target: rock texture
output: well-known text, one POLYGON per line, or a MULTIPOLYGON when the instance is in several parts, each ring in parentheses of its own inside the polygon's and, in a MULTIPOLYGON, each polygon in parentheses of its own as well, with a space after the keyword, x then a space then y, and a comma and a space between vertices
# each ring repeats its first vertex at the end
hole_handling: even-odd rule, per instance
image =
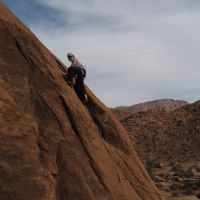
POLYGON ((48 49, 44 47, 28 28, 27 28, 0 2, 0 199, 5 200, 156 200, 161 199, 157 189, 145 170, 132 146, 126 131, 112 114, 94 95, 87 87, 89 103, 87 107, 82 104, 73 90, 66 83, 63 78, 66 68, 48 49))
POLYGON ((186 101, 181 100, 167 99, 160 99, 158 100, 150 101, 142 103, 137 104, 132 106, 120 106, 115 108, 114 110, 118 110, 118 112, 131 112, 135 113, 138 112, 151 110, 152 111, 158 112, 163 110, 167 111, 171 111, 179 108, 180 107, 187 105, 189 103, 186 101))
POLYGON ((151 111, 139 112, 134 114, 130 113, 122 118, 121 117, 121 121, 128 131, 134 145, 139 154, 142 158, 144 160, 150 159, 151 160, 182 161, 180 162, 191 161, 196 161, 200 159, 199 152, 200 136, 200 101, 191 104, 187 105, 176 110, 169 112, 165 111, 155 112, 151 111))

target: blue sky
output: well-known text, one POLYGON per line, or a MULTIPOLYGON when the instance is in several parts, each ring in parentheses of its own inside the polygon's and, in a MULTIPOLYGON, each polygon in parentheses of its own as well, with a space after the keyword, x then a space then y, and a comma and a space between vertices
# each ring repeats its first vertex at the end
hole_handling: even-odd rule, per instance
POLYGON ((65 63, 69 66, 69 62, 66 59, 66 53, 70 51, 74 52, 82 63, 87 66, 88 75, 86 81, 89 86, 104 103, 109 106, 130 105, 150 100, 165 98, 183 99, 192 102, 200 99, 200 81, 199 77, 200 71, 199 63, 200 41, 200 0, 109 0, 69 0, 18 0, 17 3, 13 0, 3 0, 17 16, 30 27, 43 43, 65 63))
POLYGON ((62 23, 59 17, 57 17, 57 10, 51 8, 44 5, 39 4, 38 1, 32 0, 17 0, 17 2, 13 0, 3 0, 3 1, 15 14, 16 15, 27 25, 37 24, 41 20, 46 22, 48 23, 50 22, 52 26, 58 23, 60 26, 62 23))

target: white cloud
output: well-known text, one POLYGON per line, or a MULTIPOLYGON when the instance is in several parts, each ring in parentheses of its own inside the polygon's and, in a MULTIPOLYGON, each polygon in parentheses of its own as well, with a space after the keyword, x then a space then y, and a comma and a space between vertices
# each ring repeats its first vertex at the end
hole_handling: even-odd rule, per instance
POLYGON ((33 24, 31 28, 48 47, 59 57, 65 62, 65 56, 68 51, 72 51, 76 53, 81 61, 88 67, 88 76, 86 81, 100 99, 109 106, 125 105, 129 105, 143 101, 161 98, 178 98, 192 101, 200 99, 200 95, 197 93, 200 89, 199 69, 200 33, 200 2, 196 0, 170 0, 166 1, 162 0, 113 0, 109 1, 103 0, 99 1, 85 0, 80 1, 76 0, 40 0, 40 3, 58 10, 63 24, 54 29, 48 25, 33 24))

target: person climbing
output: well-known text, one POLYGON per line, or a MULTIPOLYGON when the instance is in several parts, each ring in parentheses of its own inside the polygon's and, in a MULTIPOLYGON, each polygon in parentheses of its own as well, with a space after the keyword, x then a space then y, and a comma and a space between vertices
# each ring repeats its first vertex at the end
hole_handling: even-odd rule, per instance
POLYGON ((85 102, 84 103, 88 102, 88 97, 86 92, 84 83, 84 79, 86 76, 86 67, 82 64, 79 61, 72 52, 67 54, 68 59, 71 63, 70 67, 68 69, 67 78, 67 82, 74 87, 75 90, 77 94, 81 101, 85 102))

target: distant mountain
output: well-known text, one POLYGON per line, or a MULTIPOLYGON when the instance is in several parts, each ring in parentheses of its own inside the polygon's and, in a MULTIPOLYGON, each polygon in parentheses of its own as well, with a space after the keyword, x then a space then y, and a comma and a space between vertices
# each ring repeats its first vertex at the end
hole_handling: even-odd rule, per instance
POLYGON ((111 109, 114 114, 120 119, 122 119, 127 116, 133 114, 131 113, 135 113, 143 111, 150 111, 158 112, 163 110, 166 111, 171 111, 183 106, 184 106, 190 103, 186 102, 188 101, 169 99, 162 99, 158 100, 150 101, 146 102, 137 104, 130 106, 119 106, 112 109, 111 109))
POLYGON ((180 107, 187 105, 189 103, 186 101, 181 100, 167 99, 161 99, 159 100, 150 101, 142 103, 141 103, 131 106, 121 106, 114 108, 117 109, 123 109, 132 112, 137 112, 150 110, 155 111, 159 111, 164 110, 169 111, 174 110, 180 107))

